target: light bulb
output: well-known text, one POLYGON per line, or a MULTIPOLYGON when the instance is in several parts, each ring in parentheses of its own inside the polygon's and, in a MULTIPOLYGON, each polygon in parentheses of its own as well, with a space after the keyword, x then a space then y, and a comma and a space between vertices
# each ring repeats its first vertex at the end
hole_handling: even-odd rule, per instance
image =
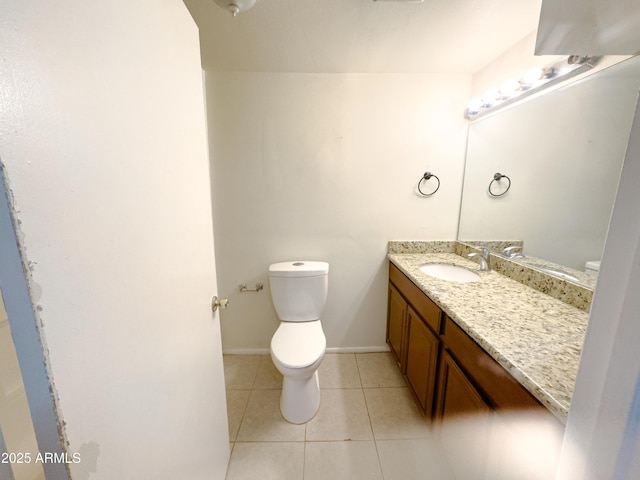
POLYGON ((523 82, 527 85, 532 85, 541 80, 544 76, 544 69, 535 67, 530 69, 526 71, 522 78, 523 82))
POLYGON ((487 107, 491 107, 499 101, 500 96, 497 90, 488 90, 483 94, 482 99, 483 106, 487 107))
POLYGON ((506 82, 500 87, 499 92, 500 98, 505 99, 511 98, 511 97, 515 96, 517 92, 521 89, 521 83, 517 80, 513 79, 506 82))
POLYGON ((475 115, 479 113, 482 107, 483 103, 480 99, 473 99, 468 103, 466 111, 468 115, 475 115))

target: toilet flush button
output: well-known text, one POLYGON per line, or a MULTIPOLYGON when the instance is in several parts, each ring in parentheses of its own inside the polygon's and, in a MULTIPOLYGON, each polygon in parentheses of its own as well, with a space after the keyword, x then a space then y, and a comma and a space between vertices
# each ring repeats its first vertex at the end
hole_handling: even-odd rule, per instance
POLYGON ((304 262, 295 262, 294 261, 293 266, 303 266, 304 264, 304 262))

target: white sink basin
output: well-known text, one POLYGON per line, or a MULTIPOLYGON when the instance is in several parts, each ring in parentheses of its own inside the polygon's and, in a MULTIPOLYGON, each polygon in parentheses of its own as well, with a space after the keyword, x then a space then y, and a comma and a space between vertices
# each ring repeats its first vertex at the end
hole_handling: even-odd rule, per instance
POLYGON ((419 267, 420 271, 430 276, 440 279, 453 282, 464 283, 476 282, 480 280, 480 276, 464 267, 448 264, 432 263, 434 264, 425 264, 419 267))

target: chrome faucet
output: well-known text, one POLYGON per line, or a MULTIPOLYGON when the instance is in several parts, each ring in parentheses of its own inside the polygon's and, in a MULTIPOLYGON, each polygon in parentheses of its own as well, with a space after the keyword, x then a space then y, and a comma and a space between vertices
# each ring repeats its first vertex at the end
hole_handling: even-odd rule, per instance
POLYGON ((471 259, 477 258, 479 262, 480 266, 480 271, 489 271, 489 267, 487 261, 481 253, 475 253, 475 252, 467 255, 468 258, 471 259))
POLYGON ((483 246, 478 247, 479 253, 477 252, 470 253, 466 256, 470 259, 474 259, 477 258, 479 262, 480 266, 480 271, 490 271, 489 264, 489 260, 490 252, 489 248, 483 246))
POLYGON ((522 248, 521 246, 510 246, 503 249, 502 253, 505 257, 510 259, 519 258, 523 258, 526 256, 521 252, 516 252, 516 250, 518 250, 522 248))

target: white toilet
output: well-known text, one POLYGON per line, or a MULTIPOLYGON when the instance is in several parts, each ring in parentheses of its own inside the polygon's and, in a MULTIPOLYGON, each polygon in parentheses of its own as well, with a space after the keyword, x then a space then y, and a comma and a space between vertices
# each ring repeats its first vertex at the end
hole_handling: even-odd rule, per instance
POLYGON ((272 300, 281 322, 271 341, 270 352, 274 365, 283 375, 283 384, 280 402, 281 413, 286 420, 295 424, 307 423, 316 413, 320 404, 320 390, 317 370, 323 359, 326 347, 326 338, 323 332, 320 317, 326 302, 328 287, 328 263, 315 261, 297 261, 271 264, 269 268, 269 276, 272 300))

